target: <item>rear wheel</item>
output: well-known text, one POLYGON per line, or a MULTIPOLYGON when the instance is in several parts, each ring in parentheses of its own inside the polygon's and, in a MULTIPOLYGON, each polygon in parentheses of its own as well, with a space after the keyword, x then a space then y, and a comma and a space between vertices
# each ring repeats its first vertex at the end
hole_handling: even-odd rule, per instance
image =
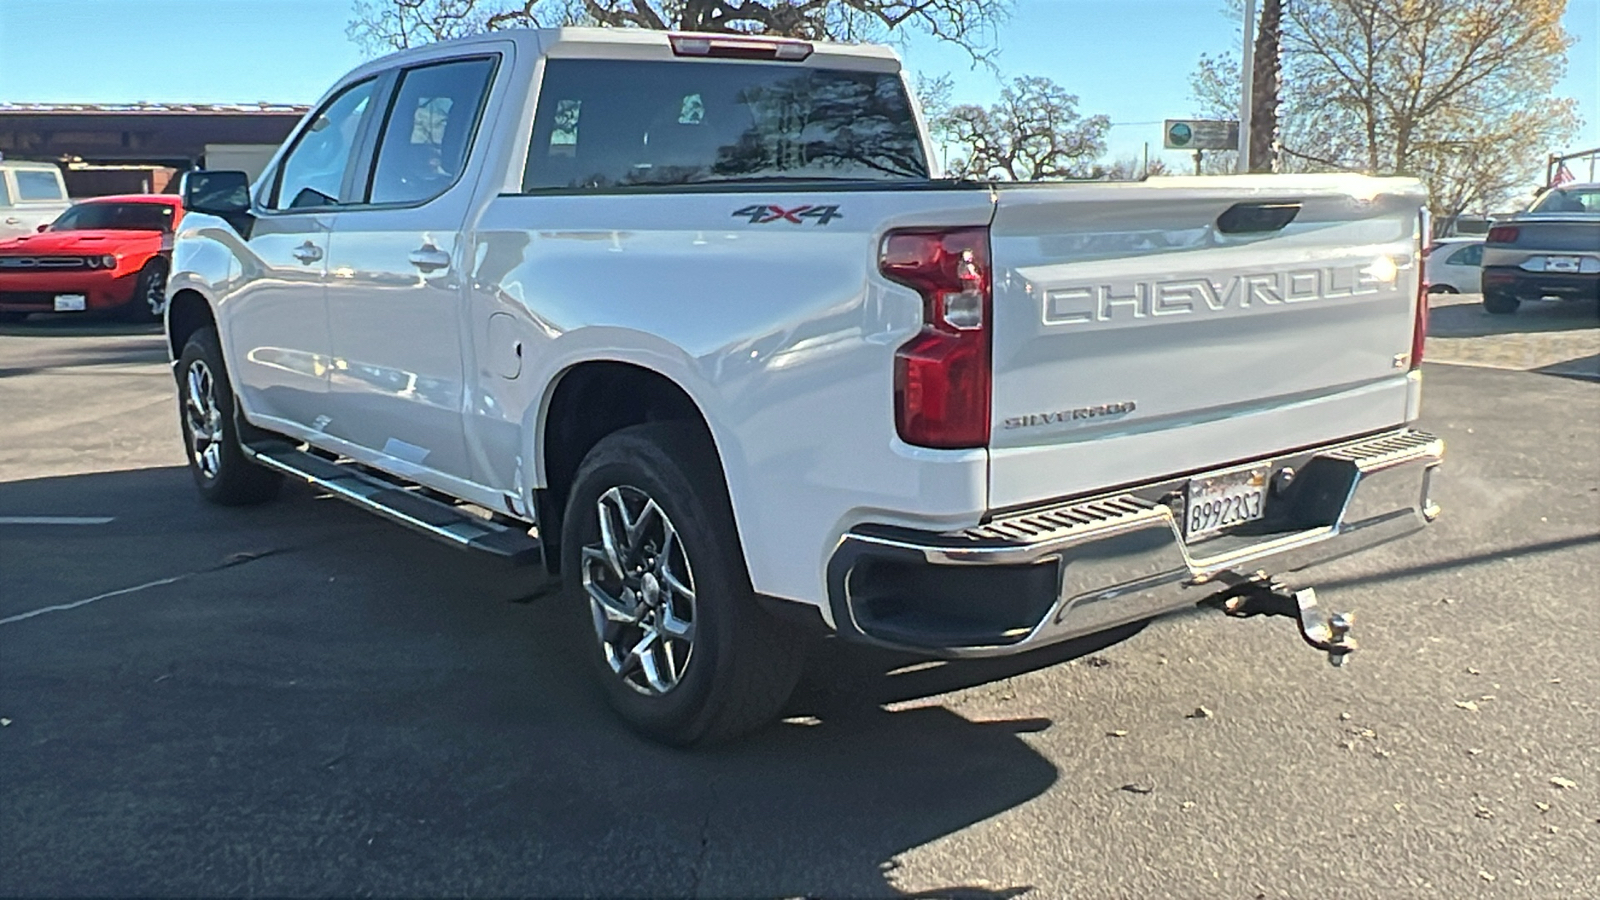
POLYGON ((569 496, 562 531, 562 567, 576 590, 576 604, 587 621, 587 655, 612 707, 637 731, 663 742, 681 746, 719 743, 753 731, 775 720, 798 680, 804 653, 802 638, 758 606, 745 569, 721 472, 713 450, 697 429, 683 423, 656 423, 625 428, 601 440, 583 460, 569 496))
POLYGON ((1514 314, 1520 306, 1520 300, 1514 296, 1500 291, 1486 291, 1483 295, 1483 306, 1487 313, 1498 315, 1507 315, 1514 314))
POLYGON ((1428 286, 1428 294, 1458 294, 1457 288, 1447 284, 1433 284, 1428 286))
POLYGON ((202 497, 213 503, 229 506, 254 504, 273 499, 278 493, 283 480, 279 474, 255 464, 245 457, 241 448, 235 416, 235 401, 214 328, 207 327, 196 331, 189 339, 177 364, 180 420, 189 460, 189 467, 202 497))

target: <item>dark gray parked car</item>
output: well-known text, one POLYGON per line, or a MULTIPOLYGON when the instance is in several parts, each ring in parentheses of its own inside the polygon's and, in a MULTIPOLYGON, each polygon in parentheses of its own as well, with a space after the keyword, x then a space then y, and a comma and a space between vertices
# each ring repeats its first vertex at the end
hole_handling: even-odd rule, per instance
POLYGON ((1552 298, 1600 301, 1600 183, 1566 185, 1545 190, 1525 212, 1495 223, 1488 233, 1483 256, 1482 288, 1484 309, 1493 314, 1514 314, 1522 301, 1552 298))

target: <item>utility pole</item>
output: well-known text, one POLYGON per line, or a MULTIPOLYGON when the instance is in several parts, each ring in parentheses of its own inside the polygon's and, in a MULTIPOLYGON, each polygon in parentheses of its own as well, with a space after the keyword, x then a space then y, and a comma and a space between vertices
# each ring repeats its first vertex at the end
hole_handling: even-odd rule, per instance
POLYGON ((1244 0, 1244 7, 1242 59, 1242 91, 1240 109, 1239 152, 1237 171, 1242 174, 1250 172, 1250 154, 1253 93, 1256 0, 1244 0))

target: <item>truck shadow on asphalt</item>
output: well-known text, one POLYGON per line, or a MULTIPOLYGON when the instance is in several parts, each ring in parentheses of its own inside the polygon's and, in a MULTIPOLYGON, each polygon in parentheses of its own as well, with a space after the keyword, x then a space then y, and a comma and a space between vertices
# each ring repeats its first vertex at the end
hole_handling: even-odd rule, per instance
POLYGON ((8 862, 0 887, 5 893, 233 893, 895 897, 1016 897, 1028 887, 952 883, 910 894, 895 887, 898 856, 1028 802, 1053 786, 1060 772, 1022 737, 1052 727, 1050 719, 974 721, 936 703, 889 711, 883 704, 969 687, 1087 654, 1138 629, 1008 660, 921 665, 913 658, 818 645, 810 687, 796 696, 792 718, 736 745, 689 754, 640 740, 614 719, 580 665, 582 620, 557 596, 526 603, 527 573, 437 545, 295 485, 274 505, 229 511, 200 503, 183 468, 153 468, 0 484, 0 515, 117 516, 109 525, 69 528, 0 526, 2 616, 167 579, 149 587, 0 626, 0 706, 10 719, 0 804, 10 811, 0 850, 8 862))

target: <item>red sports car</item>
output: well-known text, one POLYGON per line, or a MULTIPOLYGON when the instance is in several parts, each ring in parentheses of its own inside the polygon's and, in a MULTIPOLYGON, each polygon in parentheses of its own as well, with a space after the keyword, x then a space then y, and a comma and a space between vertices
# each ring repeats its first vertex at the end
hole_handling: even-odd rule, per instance
POLYGON ((79 201, 38 233, 0 241, 0 321, 17 321, 34 312, 81 312, 112 309, 129 318, 144 320, 159 318, 164 308, 166 283, 174 232, 182 213, 179 197, 166 195, 120 195, 79 201))

